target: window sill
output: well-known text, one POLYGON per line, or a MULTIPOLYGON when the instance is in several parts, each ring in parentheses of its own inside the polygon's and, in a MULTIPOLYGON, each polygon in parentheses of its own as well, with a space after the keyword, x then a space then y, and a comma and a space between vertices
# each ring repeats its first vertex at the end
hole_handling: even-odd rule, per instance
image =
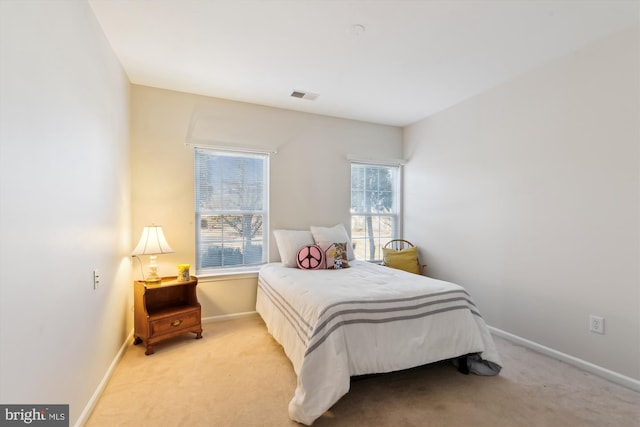
POLYGON ((201 282, 211 282, 231 280, 237 280, 257 278, 261 266, 250 267, 252 268, 222 269, 218 271, 208 271, 196 275, 200 283, 201 282))

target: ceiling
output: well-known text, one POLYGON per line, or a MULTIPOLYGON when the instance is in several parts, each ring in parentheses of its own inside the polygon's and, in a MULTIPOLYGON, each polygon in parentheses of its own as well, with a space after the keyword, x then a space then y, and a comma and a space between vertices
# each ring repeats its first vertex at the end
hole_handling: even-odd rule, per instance
POLYGON ((567 0, 423 0, 351 0, 88 0, 131 83, 300 111, 398 126, 405 126, 444 109, 591 42, 640 22, 640 0, 567 0), (315 100, 291 97, 293 90, 318 94, 315 100))

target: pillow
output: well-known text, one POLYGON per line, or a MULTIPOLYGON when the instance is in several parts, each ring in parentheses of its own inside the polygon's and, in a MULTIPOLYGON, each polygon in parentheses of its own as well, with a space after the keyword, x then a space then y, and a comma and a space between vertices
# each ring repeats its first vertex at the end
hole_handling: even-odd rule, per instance
POLYGON ((348 246, 347 243, 322 242, 318 244, 324 254, 324 259, 327 269, 338 269, 349 268, 349 265, 347 257, 347 250, 348 246))
POLYGON ((273 232, 282 263, 286 267, 297 267, 296 257, 298 252, 303 246, 316 244, 310 231, 288 230, 274 230, 273 232))
POLYGON ((298 268, 303 269, 325 269, 325 261, 324 252, 319 245, 306 245, 299 250, 297 254, 296 260, 298 268))
POLYGON ((420 267, 418 259, 418 252, 417 247, 409 247, 411 248, 406 248, 399 251, 391 248, 383 248, 383 264, 389 267, 399 269, 420 275, 420 267))
POLYGON ((333 227, 325 227, 311 226, 310 229, 316 243, 323 242, 346 242, 347 248, 347 260, 354 260, 355 256, 353 250, 349 236, 343 224, 338 224, 333 227))

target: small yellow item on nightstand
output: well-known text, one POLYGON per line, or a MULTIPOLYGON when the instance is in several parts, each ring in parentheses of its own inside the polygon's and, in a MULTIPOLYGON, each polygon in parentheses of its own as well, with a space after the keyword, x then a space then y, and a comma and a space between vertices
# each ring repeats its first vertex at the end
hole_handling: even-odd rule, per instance
POLYGON ((189 281, 190 277, 190 271, 189 273, 190 265, 191 264, 178 264, 178 272, 177 281, 189 281))

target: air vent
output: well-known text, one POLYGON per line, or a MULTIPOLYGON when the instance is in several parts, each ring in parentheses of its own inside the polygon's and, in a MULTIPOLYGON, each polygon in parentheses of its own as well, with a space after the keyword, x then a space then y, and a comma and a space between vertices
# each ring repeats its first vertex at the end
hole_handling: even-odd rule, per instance
POLYGON ((292 97, 309 100, 313 101, 314 100, 320 95, 312 93, 295 90, 289 95, 292 97))

